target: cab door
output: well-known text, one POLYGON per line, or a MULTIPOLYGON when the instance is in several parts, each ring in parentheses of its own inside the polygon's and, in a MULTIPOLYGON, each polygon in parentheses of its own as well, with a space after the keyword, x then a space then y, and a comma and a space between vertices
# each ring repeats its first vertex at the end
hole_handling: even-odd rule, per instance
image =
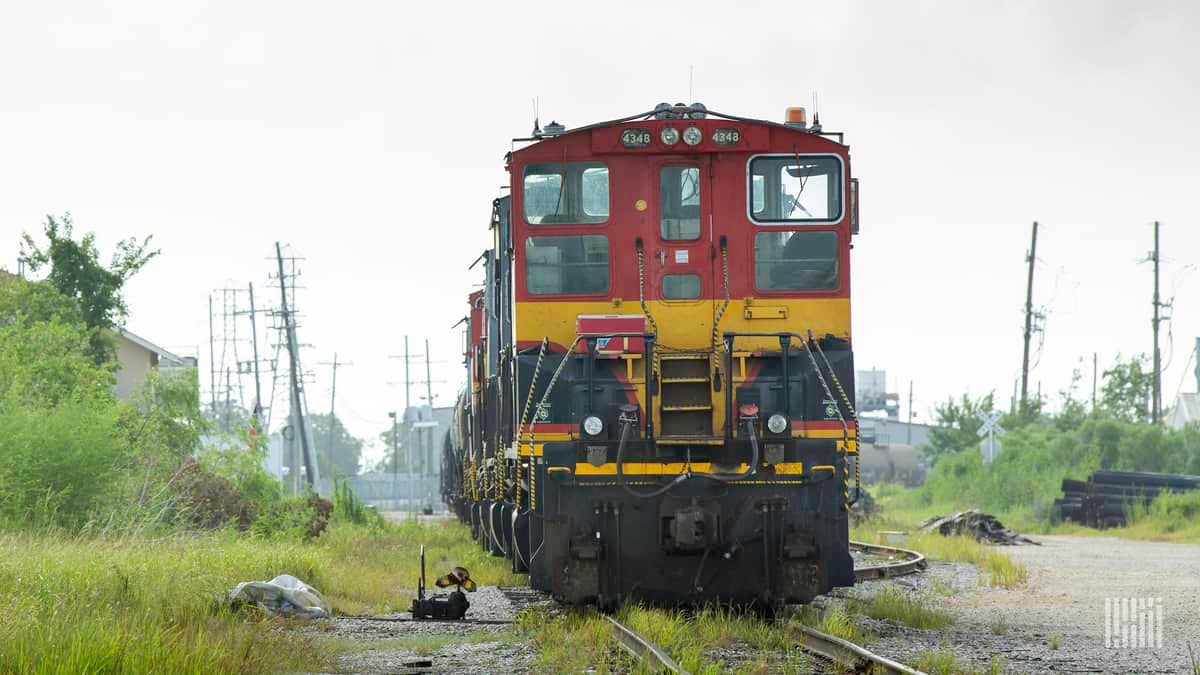
POLYGON ((658 186, 654 259, 653 292, 647 294, 657 299, 654 315, 657 323, 660 367, 660 417, 657 427, 661 441, 697 442, 714 437, 714 399, 712 391, 712 322, 717 286, 714 280, 714 253, 710 167, 707 156, 680 156, 659 157, 651 162, 651 178, 658 186))

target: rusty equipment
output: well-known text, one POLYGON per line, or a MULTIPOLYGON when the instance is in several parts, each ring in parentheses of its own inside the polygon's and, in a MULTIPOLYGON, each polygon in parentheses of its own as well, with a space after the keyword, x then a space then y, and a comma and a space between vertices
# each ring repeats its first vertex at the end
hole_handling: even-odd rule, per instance
POLYGON ((448 620, 462 620, 470 604, 463 592, 464 589, 473 593, 476 589, 476 583, 469 578, 469 573, 464 567, 455 567, 453 571, 437 579, 434 583, 440 588, 457 587, 454 591, 444 594, 436 594, 426 597, 425 560, 425 549, 423 543, 420 548, 420 558, 421 572, 418 585, 418 596, 413 600, 410 612, 414 619, 420 618, 448 620))

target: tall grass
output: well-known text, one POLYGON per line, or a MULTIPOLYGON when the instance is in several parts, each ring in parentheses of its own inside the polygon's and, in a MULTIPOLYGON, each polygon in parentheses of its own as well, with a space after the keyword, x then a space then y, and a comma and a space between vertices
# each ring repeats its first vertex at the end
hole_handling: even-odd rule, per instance
POLYGON ((380 530, 340 523, 310 543, 259 539, 231 532, 149 538, 102 539, 58 533, 0 533, 0 662, 7 673, 221 673, 309 671, 331 668, 337 644, 278 630, 288 622, 248 613, 233 613, 222 605, 225 592, 241 581, 269 579, 281 573, 293 574, 322 591, 337 612, 350 613, 406 608, 414 593, 418 571, 417 548, 426 542, 431 574, 458 564, 466 565, 479 584, 515 583, 508 561, 483 555, 461 527, 412 523, 380 530))
POLYGON ((1126 510, 1127 526, 1118 530, 1106 531, 1111 534, 1115 532, 1137 536, 1144 538, 1177 541, 1200 541, 1200 490, 1186 493, 1162 493, 1150 502, 1135 502, 1126 510))
MULTIPOLYGON (((627 605, 617 615, 621 621, 666 651, 685 669, 693 673, 711 675, 722 673, 812 673, 812 661, 798 646, 799 639, 797 624, 809 625, 827 633, 861 644, 870 643, 876 636, 860 631, 853 615, 835 607, 821 609, 810 606, 792 610, 772 621, 751 613, 711 607, 690 611, 673 610, 627 605), (726 660, 724 649, 740 654, 737 664, 726 660)), ((518 618, 519 634, 530 639, 539 652, 539 667, 546 672, 585 672, 608 673, 644 672, 644 666, 635 663, 620 650, 612 634, 612 626, 594 609, 572 609, 553 617, 543 612, 525 611, 518 618)))
MULTIPOLYGON (((966 562, 976 565, 985 576, 981 579, 989 585, 1007 589, 1022 587, 1028 581, 1028 569, 1021 563, 1010 558, 995 547, 981 544, 970 536, 956 536, 948 537, 935 533, 910 532, 903 547, 923 553, 928 559, 952 562, 966 562)), ((902 530, 906 525, 889 519, 879 518, 856 525, 851 532, 851 538, 862 541, 874 541, 878 531, 902 530)))
POLYGON ((879 592, 866 599, 853 599, 849 602, 853 612, 860 613, 875 619, 884 620, 915 628, 928 629, 943 628, 952 622, 951 616, 930 606, 927 598, 904 592, 893 586, 887 586, 879 592))
POLYGON ((917 669, 930 675, 999 675, 1004 672, 1006 661, 1002 656, 993 656, 990 660, 987 667, 981 669, 955 659, 954 652, 947 647, 939 650, 924 652, 918 658, 916 665, 917 669))

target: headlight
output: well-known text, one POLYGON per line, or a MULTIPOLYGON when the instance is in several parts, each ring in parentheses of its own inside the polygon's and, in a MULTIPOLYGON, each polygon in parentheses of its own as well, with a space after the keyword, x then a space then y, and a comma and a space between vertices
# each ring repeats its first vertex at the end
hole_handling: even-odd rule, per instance
POLYGON ((660 134, 660 138, 663 144, 668 146, 676 144, 679 139, 679 133, 677 129, 670 127, 665 127, 660 134))
POLYGON ((695 127, 689 127, 684 130, 682 137, 685 143, 690 146, 698 145, 703 139, 703 135, 699 128, 695 127))
POLYGON ((602 419, 596 416, 587 416, 583 422, 583 429, 585 433, 591 436, 597 436, 603 431, 604 425, 602 419))
POLYGON ((767 422, 767 427, 770 432, 774 434, 779 434, 784 432, 787 426, 787 419, 784 415, 776 413, 770 416, 767 422))

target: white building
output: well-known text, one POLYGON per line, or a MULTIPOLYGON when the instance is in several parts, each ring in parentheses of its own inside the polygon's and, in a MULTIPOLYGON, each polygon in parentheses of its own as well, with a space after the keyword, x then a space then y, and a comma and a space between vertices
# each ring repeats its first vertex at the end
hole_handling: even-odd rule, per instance
POLYGON ((1200 422, 1200 393, 1180 393, 1166 420, 1167 426, 1172 429, 1181 429, 1188 424, 1194 422, 1200 422))

